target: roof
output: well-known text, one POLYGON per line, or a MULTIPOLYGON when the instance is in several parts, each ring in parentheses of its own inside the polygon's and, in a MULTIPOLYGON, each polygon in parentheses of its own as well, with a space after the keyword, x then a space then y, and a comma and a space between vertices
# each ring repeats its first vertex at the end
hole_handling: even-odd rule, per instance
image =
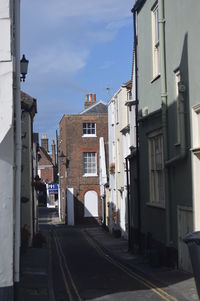
POLYGON ((147 0, 136 0, 136 1, 133 7, 132 12, 137 11, 139 11, 142 7, 146 1, 147 0))
POLYGON ((34 117, 34 116, 37 112, 37 103, 36 99, 26 93, 22 91, 21 92, 21 105, 23 110, 30 113, 33 117, 34 117))
POLYGON ((41 156, 39 160, 39 165, 51 165, 53 166, 52 158, 51 157, 46 151, 43 147, 40 146, 39 148, 40 152, 40 156, 41 156))
POLYGON ((102 101, 100 101, 96 103, 86 109, 80 113, 80 115, 84 115, 99 114, 103 114, 107 113, 108 109, 107 104, 102 101))
POLYGON ((123 84, 122 87, 124 87, 128 89, 131 89, 132 87, 132 80, 129 80, 129 81, 123 84))

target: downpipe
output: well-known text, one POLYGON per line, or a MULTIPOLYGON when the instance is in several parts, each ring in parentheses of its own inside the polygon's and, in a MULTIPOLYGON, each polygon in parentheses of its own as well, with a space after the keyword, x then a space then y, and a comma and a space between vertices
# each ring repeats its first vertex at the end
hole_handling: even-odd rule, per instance
MULTIPOLYGON (((162 122, 163 132, 164 162, 168 162, 168 108, 168 104, 167 97, 168 99, 167 90, 167 85, 166 64, 165 41, 165 29, 164 6, 164 0, 158 0, 159 18, 159 25, 160 53, 160 63, 161 85, 161 91, 162 113, 162 122)), ((165 165, 164 174, 165 172, 165 201, 166 223, 166 245, 169 246, 170 244, 170 229, 171 231, 170 222, 170 209, 169 186, 169 172, 165 165)))
POLYGON ((20 231, 20 219, 21 201, 20 203, 21 195, 21 149, 22 151, 21 142, 21 108, 20 85, 20 0, 14 0, 14 16, 15 24, 14 23, 15 36, 14 48, 15 54, 15 60, 13 64, 15 64, 14 69, 15 70, 14 77, 14 96, 15 114, 16 118, 15 123, 15 168, 16 166, 15 175, 15 217, 14 231, 15 233, 15 241, 14 264, 14 280, 15 284, 20 282, 20 242, 21 238, 20 231))

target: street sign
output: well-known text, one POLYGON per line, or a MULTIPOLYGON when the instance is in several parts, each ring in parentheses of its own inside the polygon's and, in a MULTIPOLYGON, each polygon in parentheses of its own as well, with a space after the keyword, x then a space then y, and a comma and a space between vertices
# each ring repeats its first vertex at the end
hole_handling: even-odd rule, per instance
POLYGON ((48 188, 49 194, 58 194, 58 184, 56 183, 52 184, 48 184, 48 188))

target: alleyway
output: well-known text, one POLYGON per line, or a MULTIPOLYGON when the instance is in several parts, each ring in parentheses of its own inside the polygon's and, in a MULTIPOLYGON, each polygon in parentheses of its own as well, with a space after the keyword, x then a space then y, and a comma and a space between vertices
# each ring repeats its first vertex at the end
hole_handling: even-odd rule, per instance
MULTIPOLYGON (((98 227, 69 227, 58 223, 57 213, 54 209, 40 208, 40 230, 47 235, 49 234, 50 259, 51 267, 48 267, 48 272, 51 279, 48 285, 51 286, 49 298, 50 301, 61 301, 99 300, 135 300, 168 300, 178 301, 190 300, 183 295, 176 291, 171 290, 170 287, 163 287, 149 279, 141 273, 131 268, 125 263, 111 256, 95 239, 91 234, 96 232, 98 227)), ((38 298, 32 300, 47 300, 38 295, 38 298)), ((191 300, 197 300, 194 293, 191 300)))

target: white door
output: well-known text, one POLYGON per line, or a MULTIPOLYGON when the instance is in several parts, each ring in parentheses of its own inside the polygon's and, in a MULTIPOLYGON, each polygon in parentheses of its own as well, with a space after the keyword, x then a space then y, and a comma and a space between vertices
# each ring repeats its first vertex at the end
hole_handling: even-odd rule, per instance
POLYGON ((67 191, 67 224, 73 226, 74 224, 74 189, 72 188, 68 188, 67 191))
POLYGON ((92 190, 85 193, 84 200, 84 217, 98 217, 98 197, 97 192, 92 190))
POLYGON ((179 237, 178 238, 179 258, 179 268, 185 271, 192 272, 192 269, 188 247, 184 242, 183 240, 187 233, 194 231, 193 230, 193 217, 192 210, 191 208, 183 207, 178 207, 178 233, 179 237))
POLYGON ((124 190, 121 194, 120 192, 120 224, 123 234, 122 232, 123 237, 125 235, 123 235, 126 229, 125 228, 125 205, 124 194, 124 190))

